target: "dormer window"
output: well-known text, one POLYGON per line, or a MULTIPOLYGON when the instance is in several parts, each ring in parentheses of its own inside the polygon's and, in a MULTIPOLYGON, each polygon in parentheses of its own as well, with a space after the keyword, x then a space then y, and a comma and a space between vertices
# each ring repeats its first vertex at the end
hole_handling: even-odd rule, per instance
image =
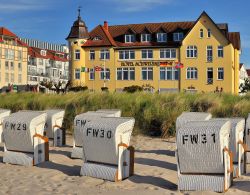
POLYGON ((92 39, 95 41, 101 40, 101 37, 97 36, 92 39))
POLYGON ((128 34, 130 35, 125 35, 125 43, 130 43, 135 42, 135 35, 133 34, 128 34))
POLYGON ((46 50, 41 50, 41 52, 40 52, 42 56, 46 56, 46 50))
POLYGON ((141 34, 141 42, 150 42, 151 40, 151 34, 141 34))
POLYGON ((157 33, 157 42, 167 42, 167 33, 157 33))
POLYGON ((173 33, 173 39, 175 42, 182 41, 184 36, 182 32, 177 32, 179 33, 173 33))

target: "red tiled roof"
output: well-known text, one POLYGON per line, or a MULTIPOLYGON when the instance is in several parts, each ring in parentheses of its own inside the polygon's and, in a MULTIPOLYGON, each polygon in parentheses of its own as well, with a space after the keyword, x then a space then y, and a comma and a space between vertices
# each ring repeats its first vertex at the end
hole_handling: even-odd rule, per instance
POLYGON ((0 27, 0 35, 10 36, 11 37, 15 37, 16 39, 17 36, 6 28, 4 27, 0 27))
POLYGON ((230 42, 231 42, 234 47, 235 48, 239 50, 241 49, 241 45, 240 34, 239 32, 229 32, 228 34, 228 38, 230 42))
POLYGON ((248 77, 250 77, 250 69, 245 70, 247 71, 248 77))
POLYGON ((41 50, 44 50, 42 49, 33 47, 29 47, 28 55, 35 58, 50 59, 56 61, 60 61, 65 62, 69 61, 66 56, 65 53, 60 52, 60 54, 64 54, 64 57, 63 58, 58 56, 56 56, 56 53, 58 52, 50 50, 46 50, 46 55, 41 55, 41 50))

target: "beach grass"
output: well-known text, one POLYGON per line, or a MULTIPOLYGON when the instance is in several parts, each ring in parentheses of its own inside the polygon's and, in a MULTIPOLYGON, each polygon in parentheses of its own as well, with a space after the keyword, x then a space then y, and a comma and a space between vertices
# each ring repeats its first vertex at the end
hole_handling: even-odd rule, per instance
POLYGON ((11 109, 12 112, 16 112, 20 110, 33 110, 58 109, 65 109, 65 116, 63 126, 69 133, 73 133, 73 120, 76 115, 80 113, 100 109, 122 109, 122 116, 129 117, 134 117, 136 121, 134 133, 147 135, 151 134, 162 135, 162 137, 175 136, 175 122, 177 117, 184 111, 191 111, 208 112, 212 113, 213 117, 247 117, 248 113, 250 113, 250 94, 243 96, 237 96, 229 94, 187 94, 183 93, 163 94, 154 94, 142 92, 134 93, 111 93, 103 92, 99 93, 79 92, 78 93, 56 94, 28 93, 18 93, 0 94, 0 108, 4 108, 11 109))

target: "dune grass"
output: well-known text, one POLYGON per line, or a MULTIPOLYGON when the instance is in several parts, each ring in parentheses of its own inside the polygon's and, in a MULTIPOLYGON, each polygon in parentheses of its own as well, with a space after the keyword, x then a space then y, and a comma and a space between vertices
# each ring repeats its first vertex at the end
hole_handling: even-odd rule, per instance
POLYGON ((178 94, 155 94, 143 93, 143 92, 131 94, 127 93, 95 93, 81 92, 77 93, 70 93, 62 95, 52 94, 28 93, 22 93, 0 94, 0 108, 7 108, 14 112, 21 110, 40 110, 56 108, 65 109, 66 111, 63 127, 69 132, 73 132, 72 125, 75 115, 83 112, 100 109, 122 109, 122 116, 130 117, 134 117, 136 121, 135 129, 134 133, 139 134, 148 134, 153 132, 157 132, 161 133, 163 137, 174 136, 175 134, 175 122, 177 117, 184 111, 194 111, 211 112, 214 117, 247 117, 248 113, 250 113, 250 94, 243 96, 236 96, 228 94, 186 94, 182 93, 178 94))

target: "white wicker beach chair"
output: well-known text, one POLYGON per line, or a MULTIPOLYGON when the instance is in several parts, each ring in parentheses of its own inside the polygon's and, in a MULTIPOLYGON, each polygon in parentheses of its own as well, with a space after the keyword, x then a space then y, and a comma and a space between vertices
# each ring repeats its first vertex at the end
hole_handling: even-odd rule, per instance
POLYGON ((42 112, 32 111, 19 111, 21 112, 14 113, 4 119, 3 124, 4 130, 3 128, 4 142, 5 140, 3 162, 13 164, 28 166, 36 165, 42 162, 49 160, 49 151, 48 138, 43 136, 44 132, 44 127, 46 120, 47 114, 42 112))
POLYGON ((45 126, 45 134, 49 139, 51 147, 52 146, 61 146, 65 144, 65 140, 66 136, 65 132, 62 128, 62 125, 65 112, 64 110, 47 110, 45 111, 47 114, 47 120, 45 126))
POLYGON ((11 111, 6 109, 0 109, 0 143, 4 142, 3 137, 3 119, 8 116, 9 116, 11 111))
POLYGON ((209 120, 213 117, 212 116, 210 113, 198 112, 184 112, 177 118, 176 123, 176 131, 177 133, 179 128, 180 128, 188 122, 195 121, 200 121, 209 120))
POLYGON ((114 117, 121 117, 121 110, 117 109, 100 109, 95 112, 102 113, 114 114, 114 117))
POLYGON ((81 175, 93 177, 111 181, 119 181, 129 177, 129 176, 133 175, 134 169, 134 148, 130 144, 130 140, 135 121, 133 118, 102 117, 98 120, 94 120, 86 123, 84 127, 83 138, 83 145, 84 161, 83 165, 81 169, 81 175))
POLYGON ((245 143, 247 148, 246 151, 246 163, 249 164, 250 164, 250 112, 246 121, 245 136, 245 143))
POLYGON ((83 148, 82 150, 83 144, 83 129, 87 121, 96 120, 97 120, 102 117, 115 117, 115 113, 99 112, 90 111, 76 116, 74 120, 74 128, 73 143, 73 147, 71 155, 71 158, 82 159, 83 157, 83 148))
POLYGON ((200 191, 209 190, 219 192, 224 192, 231 186, 233 168, 232 159, 232 154, 229 150, 229 135, 231 127, 231 122, 223 120, 213 121, 195 121, 187 123, 178 130, 177 141, 177 150, 176 154, 177 158, 178 176, 178 188, 182 191, 200 191))

